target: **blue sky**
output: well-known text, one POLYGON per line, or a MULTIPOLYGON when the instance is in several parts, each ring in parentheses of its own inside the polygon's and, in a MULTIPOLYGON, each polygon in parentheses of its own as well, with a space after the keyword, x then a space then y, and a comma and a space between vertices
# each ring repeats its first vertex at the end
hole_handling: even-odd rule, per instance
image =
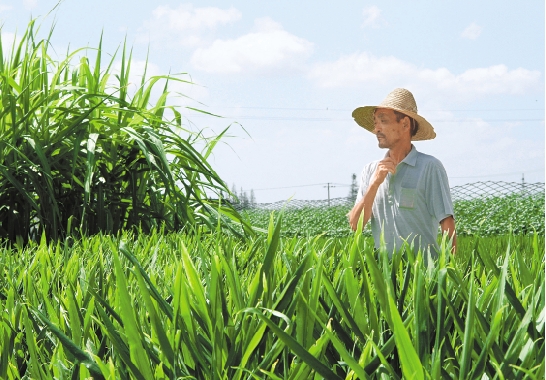
MULTIPOLYGON (((269 202, 288 198, 321 199, 326 197, 325 182, 349 184, 352 172, 359 174, 366 163, 384 157, 373 135, 359 127, 351 118, 351 111, 358 106, 379 104, 394 87, 405 87, 414 93, 420 113, 432 123, 437 133, 436 140, 415 143, 418 150, 435 156, 443 162, 452 186, 485 180, 521 181, 522 172, 528 182, 544 182, 544 76, 545 58, 544 1, 427 1, 411 2, 389 1, 300 2, 286 1, 203 1, 191 3, 176 1, 97 0, 93 2, 66 0, 50 15, 45 16, 58 2, 46 0, 0 0, 0 19, 3 25, 2 38, 8 41, 16 31, 23 32, 31 17, 40 17, 44 32, 54 20, 53 46, 62 53, 67 47, 96 46, 103 30, 106 51, 113 53, 126 36, 133 50, 135 79, 148 51, 151 71, 155 74, 186 71, 198 85, 172 88, 193 97, 194 101, 174 99, 176 104, 197 106, 225 117, 221 119, 200 116, 188 110, 183 113, 197 128, 217 133, 232 123, 230 135, 216 150, 211 163, 228 184, 254 191, 259 202, 269 202)), ((333 197, 346 195, 349 188, 340 186, 330 190, 333 197)))

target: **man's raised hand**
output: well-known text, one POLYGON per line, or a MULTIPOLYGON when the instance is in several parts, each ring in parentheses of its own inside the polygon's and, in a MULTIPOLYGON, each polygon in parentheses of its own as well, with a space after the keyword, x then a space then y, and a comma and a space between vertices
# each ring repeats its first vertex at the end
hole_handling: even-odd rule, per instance
POLYGON ((375 171, 371 182, 378 186, 384 181, 388 173, 395 174, 396 170, 396 165, 393 159, 389 157, 386 157, 378 163, 378 165, 375 171))

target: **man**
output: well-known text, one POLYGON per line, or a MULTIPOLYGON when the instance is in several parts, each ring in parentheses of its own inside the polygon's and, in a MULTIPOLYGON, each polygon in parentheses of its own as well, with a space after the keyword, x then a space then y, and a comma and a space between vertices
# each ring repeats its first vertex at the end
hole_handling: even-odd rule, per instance
POLYGON ((391 256, 393 251, 402 247, 404 241, 414 245, 415 252, 420 248, 426 259, 428 250, 432 258, 437 258, 439 248, 437 243, 438 227, 452 239, 452 253, 456 251, 456 238, 454 214, 447 176, 444 167, 438 159, 417 151, 411 142, 413 141, 433 139, 436 135, 431 124, 418 114, 415 99, 407 89, 394 89, 379 106, 359 107, 353 111, 352 116, 359 125, 376 135, 379 147, 388 150, 384 158, 369 164, 363 170, 356 202, 349 214, 350 225, 355 231, 362 212, 364 225, 371 220, 371 226, 376 248, 380 246, 380 237, 383 230, 387 250, 391 256))

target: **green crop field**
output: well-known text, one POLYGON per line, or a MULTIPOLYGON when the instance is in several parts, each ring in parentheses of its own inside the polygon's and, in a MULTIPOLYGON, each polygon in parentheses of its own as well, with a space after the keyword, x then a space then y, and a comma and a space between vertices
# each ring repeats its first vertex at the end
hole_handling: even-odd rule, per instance
POLYGON ((360 234, 347 238, 281 238, 279 224, 266 235, 243 241, 222 233, 123 235, 119 237, 97 236, 55 244, 35 243, 24 248, 4 246, 0 252, 0 354, 0 379, 96 378, 147 379, 288 379, 473 378, 536 379, 544 375, 544 286, 544 238, 537 236, 461 237, 456 257, 443 253, 436 265, 426 266, 408 250, 387 261, 385 252, 374 253, 372 240, 360 234))
POLYGON ((0 43, 0 362, 0 379, 339 379, 543 379, 545 370, 545 306, 544 197, 461 201, 455 206, 459 233, 457 254, 453 257, 444 238, 438 261, 425 264, 424 257, 405 246, 390 259, 384 248, 376 250, 368 234, 348 230, 346 208, 288 210, 271 215, 270 211, 248 210, 239 215, 229 204, 207 199, 230 191, 206 160, 223 133, 211 139, 186 128, 180 109, 169 104, 168 82, 185 80, 179 76, 144 76, 131 97, 128 91, 131 60, 126 46, 120 48, 121 70, 113 73, 115 54, 106 60, 100 49, 77 49, 56 62, 47 51, 52 41, 38 39, 33 21, 8 52, 0 43), (158 83, 162 86, 155 102, 151 98, 158 83))
MULTIPOLYGON (((454 203, 454 208, 457 225, 457 231, 459 235, 472 235, 485 236, 509 234, 521 234, 536 233, 544 236, 545 228, 545 201, 544 194, 523 197, 516 194, 502 197, 477 198, 470 200, 460 200, 454 203)), ((321 234, 334 237, 350 236, 352 232, 348 224, 347 214, 351 206, 314 207, 292 208, 288 204, 285 210, 276 211, 283 214, 284 221, 283 234, 290 236, 311 236, 321 234)), ((250 208, 242 212, 252 224, 264 228, 268 225, 271 211, 257 208, 250 208)), ((371 231, 368 226, 363 233, 371 235, 371 231)))
MULTIPOLYGON (((349 212, 350 208, 346 206, 334 206, 330 207, 306 207, 298 209, 289 209, 276 211, 277 214, 282 213, 284 222, 282 231, 283 235, 292 236, 312 236, 322 234, 333 237, 342 237, 349 236, 352 232, 348 223, 347 213, 349 212)), ((247 217, 250 223, 261 228, 267 228, 272 210, 256 209, 242 210, 242 214, 247 217)), ((366 227, 365 233, 371 236, 371 230, 366 227)))

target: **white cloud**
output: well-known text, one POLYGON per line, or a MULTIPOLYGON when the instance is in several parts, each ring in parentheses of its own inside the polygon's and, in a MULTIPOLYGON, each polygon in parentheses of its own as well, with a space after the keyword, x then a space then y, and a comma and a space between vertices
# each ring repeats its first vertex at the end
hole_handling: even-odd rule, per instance
POLYGON ((414 67, 410 64, 391 56, 385 57, 376 57, 367 53, 361 53, 347 56, 343 56, 335 62, 326 62, 316 64, 310 73, 310 78, 316 82, 320 87, 347 87, 359 85, 360 83, 383 82, 390 80, 393 75, 404 77, 414 73, 414 67))
POLYGON ((140 41, 157 40, 187 46, 195 46, 203 43, 203 39, 205 34, 215 29, 219 26, 233 23, 241 19, 241 12, 232 7, 228 9, 222 9, 215 7, 194 8, 191 4, 183 4, 174 9, 169 6, 158 6, 152 13, 152 18, 144 23, 144 27, 139 36, 140 41))
POLYGON ((504 65, 500 64, 484 68, 477 68, 469 69, 461 74, 456 75, 443 68, 435 70, 424 69, 418 72, 419 77, 423 82, 431 84, 440 90, 453 91, 458 94, 467 95, 508 94, 523 94, 529 90, 540 86, 540 81, 541 73, 538 71, 532 71, 522 68, 510 70, 504 65))
POLYGON ((1 12, 13 9, 13 7, 8 5, 5 5, 0 3, 0 12, 1 12))
POLYGON ((36 8, 38 4, 38 0, 23 0, 23 4, 26 10, 31 10, 36 8))
POLYGON ((275 71, 288 71, 300 68, 313 49, 313 44, 284 30, 281 25, 268 18, 262 18, 255 21, 255 30, 252 32, 235 39, 223 40, 219 39, 215 41, 208 48, 199 48, 194 52, 191 61, 196 69, 210 73, 231 74, 247 72, 258 73, 267 73, 275 71))
POLYGON ((386 24, 386 22, 381 16, 381 11, 378 7, 374 5, 363 9, 362 13, 364 20, 362 26, 367 27, 377 28, 381 26, 386 24))
POLYGON ((477 39, 481 33, 483 28, 475 23, 474 22, 468 26, 461 34, 461 37, 473 40, 477 39))
POLYGON ((383 86, 387 88, 406 86, 415 90, 423 92, 429 91, 437 95, 443 95, 447 98, 457 100, 471 100, 485 95, 498 94, 522 94, 543 88, 540 72, 520 68, 509 70, 507 66, 501 64, 483 68, 475 68, 469 69, 460 74, 454 74, 446 68, 431 69, 419 67, 392 56, 382 57, 377 57, 365 52, 342 57, 336 61, 316 64, 309 74, 309 78, 319 86, 328 88, 343 87, 353 87, 365 85, 383 86))

